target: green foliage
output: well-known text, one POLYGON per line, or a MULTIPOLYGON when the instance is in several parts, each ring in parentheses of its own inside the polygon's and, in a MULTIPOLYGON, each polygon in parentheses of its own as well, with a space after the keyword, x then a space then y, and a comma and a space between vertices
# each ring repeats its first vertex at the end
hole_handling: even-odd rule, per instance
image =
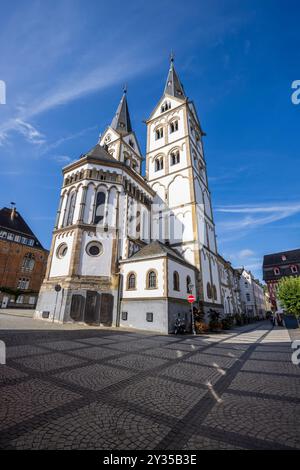
POLYGON ((296 316, 300 318, 300 277, 290 277, 281 279, 278 285, 277 295, 280 302, 287 312, 296 316))
POLYGON ((232 315, 227 315, 221 320, 222 326, 222 327, 224 330, 228 330, 232 328, 234 321, 234 320, 232 315))
POLYGON ((221 316, 219 312, 212 309, 210 309, 209 314, 209 328, 213 331, 218 331, 222 328, 222 324, 220 320, 220 316, 221 316))

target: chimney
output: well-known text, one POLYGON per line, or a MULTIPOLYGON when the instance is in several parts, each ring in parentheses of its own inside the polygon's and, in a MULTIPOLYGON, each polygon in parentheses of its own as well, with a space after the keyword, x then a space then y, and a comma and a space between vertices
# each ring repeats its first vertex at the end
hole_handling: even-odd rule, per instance
POLYGON ((15 203, 13 202, 11 202, 11 214, 10 216, 12 222, 15 219, 16 213, 15 203))

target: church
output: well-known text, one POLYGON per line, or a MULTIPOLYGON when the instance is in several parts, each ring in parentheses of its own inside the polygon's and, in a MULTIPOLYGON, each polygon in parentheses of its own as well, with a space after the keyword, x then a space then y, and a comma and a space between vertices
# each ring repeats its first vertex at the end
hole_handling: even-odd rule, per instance
POLYGON ((196 300, 194 305, 207 315, 211 309, 223 313, 215 229, 203 145, 204 136, 194 103, 187 96, 171 59, 163 94, 146 122, 147 131, 146 172, 142 175, 143 156, 135 133, 132 127, 125 89, 111 123, 101 135, 98 143, 86 153, 63 169, 63 182, 45 278, 40 291, 35 317, 58 322, 80 322, 89 324, 150 330, 165 333, 173 332, 176 319, 181 316, 191 328, 191 307, 187 300, 188 295, 193 294, 196 300))

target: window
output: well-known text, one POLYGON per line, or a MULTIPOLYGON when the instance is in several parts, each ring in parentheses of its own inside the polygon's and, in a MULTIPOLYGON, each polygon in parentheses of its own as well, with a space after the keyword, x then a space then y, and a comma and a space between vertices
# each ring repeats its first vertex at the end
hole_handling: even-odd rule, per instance
POLYGON ((8 233, 7 238, 7 239, 12 241, 13 239, 14 241, 14 235, 12 233, 8 233))
POLYGON ((16 235, 15 238, 14 242, 15 241, 16 242, 20 242, 21 238, 21 236, 20 235, 16 235))
POLYGON ((153 313, 151 312, 147 312, 146 315, 146 321, 149 322, 153 322, 153 313))
POLYGON ((295 274, 298 273, 298 267, 294 265, 292 266, 291 267, 291 272, 295 274))
POLYGON ((75 210, 76 195, 75 190, 69 197, 68 211, 67 214, 66 223, 65 226, 72 225, 73 221, 74 210, 75 210))
POLYGON ((16 303, 21 304, 23 303, 24 299, 24 297, 22 296, 18 296, 16 302, 16 303))
POLYGON ((157 288, 157 276, 155 271, 149 271, 147 277, 147 288, 149 289, 153 289, 157 288))
POLYGON ((250 299, 250 295, 248 292, 246 295, 246 299, 249 303, 250 299))
POLYGON ((23 257, 22 268, 21 266, 22 271, 32 271, 34 267, 35 262, 34 258, 34 254, 30 253, 26 253, 28 254, 25 254, 24 259, 23 257))
POLYGON ((186 289, 187 293, 190 293, 188 294, 192 293, 191 284, 191 280, 190 276, 187 276, 186 281, 186 289))
POLYGON ((136 289, 136 274, 134 273, 129 273, 127 279, 127 290, 132 290, 136 289))
POLYGON ((277 266, 275 269, 274 267, 274 274, 276 275, 280 275, 280 270, 277 266))
POLYGON ((171 109, 171 103, 168 101, 167 101, 163 103, 161 107, 161 111, 162 113, 170 109, 171 109))
POLYGON ((282 261, 286 261, 287 258, 286 255, 282 255, 281 257, 282 261))
POLYGON ((160 127, 156 129, 155 132, 155 139, 157 140, 163 137, 163 127, 160 127))
POLYGON ((28 240, 28 244, 29 246, 33 246, 34 245, 34 241, 35 240, 32 239, 28 240))
POLYGON ((163 169, 163 159, 161 156, 160 158, 156 158, 155 161, 155 171, 159 171, 163 169))
POLYGON ((212 290, 214 300, 218 299, 217 298, 217 290, 215 285, 213 285, 212 290))
POLYGON ((178 131, 178 120, 174 120, 176 121, 172 121, 169 126, 170 133, 174 133, 174 132, 178 131))
POLYGON ((129 145, 134 149, 135 146, 133 140, 131 139, 129 139, 129 145))
POLYGON ((128 319, 128 312, 122 312, 121 315, 121 317, 123 321, 127 321, 128 319))
POLYGON ((103 246, 100 242, 96 241, 89 242, 86 248, 86 251, 89 256, 95 257, 101 255, 103 252, 103 246))
POLYGON ((7 238, 7 232, 2 230, 0 232, 0 237, 3 238, 7 238))
POLYGON ((57 258, 61 259, 62 258, 65 256, 68 250, 68 248, 66 243, 63 243, 59 245, 56 251, 56 254, 57 258))
POLYGON ((209 282, 207 284, 207 296, 209 299, 213 297, 212 296, 211 286, 209 282))
POLYGON ((170 155, 170 164, 171 166, 179 163, 180 161, 180 155, 179 150, 175 150, 177 151, 172 151, 170 155))
POLYGON ((98 223, 103 221, 104 217, 104 213, 105 203, 106 196, 104 192, 98 192, 96 196, 95 212, 94 219, 94 224, 98 224, 98 223))
POLYGON ((179 275, 177 271, 174 271, 173 276, 173 288, 175 291, 179 291, 180 290, 179 275))
POLYGON ((28 289, 29 285, 29 279, 23 278, 19 278, 17 286, 17 289, 25 290, 28 289))

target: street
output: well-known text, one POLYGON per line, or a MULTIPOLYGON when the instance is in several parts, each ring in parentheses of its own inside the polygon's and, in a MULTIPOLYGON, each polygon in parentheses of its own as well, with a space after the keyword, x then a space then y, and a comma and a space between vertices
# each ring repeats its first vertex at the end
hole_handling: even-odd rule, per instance
POLYGON ((7 365, 0 365, 0 449, 124 449, 170 450, 223 449, 300 449, 300 368, 291 362, 291 339, 300 339, 298 332, 276 327, 272 329, 268 322, 249 325, 218 334, 198 336, 167 336, 151 333, 54 325, 22 317, 0 314, 0 337, 7 345, 7 365))

